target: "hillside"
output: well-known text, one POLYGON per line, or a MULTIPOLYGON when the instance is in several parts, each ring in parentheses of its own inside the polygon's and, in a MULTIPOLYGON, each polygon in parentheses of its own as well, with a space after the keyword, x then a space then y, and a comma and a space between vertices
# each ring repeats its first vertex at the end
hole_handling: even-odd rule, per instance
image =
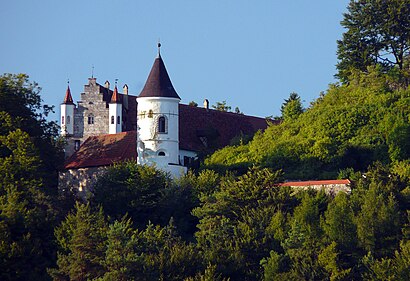
POLYGON ((393 81, 385 75, 374 69, 371 73, 358 75, 347 85, 330 85, 328 90, 312 103, 310 107, 295 119, 287 119, 279 125, 271 125, 265 132, 256 134, 252 141, 246 144, 228 147, 216 152, 205 161, 205 165, 209 168, 234 170, 248 167, 254 165, 276 169, 283 169, 286 178, 293 179, 309 179, 332 178, 337 177, 339 172, 347 169, 357 171, 364 171, 372 162, 377 161, 387 164, 409 159, 410 147, 407 141, 410 136, 409 114, 410 110, 410 89, 395 89, 393 81))

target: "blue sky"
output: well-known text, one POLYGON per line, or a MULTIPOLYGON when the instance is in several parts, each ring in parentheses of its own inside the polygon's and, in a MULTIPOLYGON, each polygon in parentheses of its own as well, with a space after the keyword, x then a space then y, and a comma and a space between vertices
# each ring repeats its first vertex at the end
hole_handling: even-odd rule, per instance
POLYGON ((128 84, 130 94, 138 95, 143 87, 157 53, 156 41, 161 40, 161 53, 173 84, 184 104, 195 100, 200 106, 206 97, 212 104, 224 100, 234 108, 238 106, 243 113, 262 117, 280 114, 280 106, 291 92, 297 92, 302 98, 306 106, 328 88, 328 83, 335 83, 336 40, 341 38, 343 31, 340 22, 350 0, 269 0, 250 1, 242 0, 212 0, 208 1, 180 0, 164 1, 114 0, 62 1, 51 0, 33 1, 14 0, 0 2, 0 73, 26 73, 42 87, 41 95, 45 103, 56 106, 56 113, 50 117, 58 120, 59 110, 69 80, 74 100, 79 100, 83 87, 88 81, 94 64, 94 76, 101 85, 108 79, 114 86, 114 80, 118 78, 118 86, 128 84))

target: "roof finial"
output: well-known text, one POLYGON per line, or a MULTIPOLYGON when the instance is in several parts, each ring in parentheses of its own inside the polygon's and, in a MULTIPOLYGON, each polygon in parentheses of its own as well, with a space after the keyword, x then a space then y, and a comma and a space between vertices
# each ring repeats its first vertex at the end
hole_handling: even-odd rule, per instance
POLYGON ((160 48, 161 46, 160 39, 158 39, 158 45, 157 43, 158 49, 158 57, 160 57, 160 48))
POLYGON ((115 87, 117 87, 117 85, 118 79, 115 79, 115 87))
POLYGON ((94 75, 94 64, 92 64, 92 77, 90 78, 94 78, 93 73, 94 75))

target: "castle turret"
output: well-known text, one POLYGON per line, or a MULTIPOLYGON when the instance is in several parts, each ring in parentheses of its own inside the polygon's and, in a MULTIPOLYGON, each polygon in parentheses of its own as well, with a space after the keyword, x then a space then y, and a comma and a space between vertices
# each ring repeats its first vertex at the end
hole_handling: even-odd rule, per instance
POLYGON ((70 88, 68 84, 64 100, 60 107, 61 111, 61 135, 65 136, 72 135, 73 135, 74 131, 74 110, 75 106, 72 98, 70 88))
POLYGON ((172 172, 170 173, 177 176, 182 173, 179 164, 179 105, 180 99, 172 84, 160 54, 158 54, 144 87, 137 99, 138 150, 138 162, 141 164, 154 164, 163 169, 172 172))
POLYGON ((109 134, 114 134, 122 132, 122 104, 120 100, 120 96, 118 93, 117 86, 115 85, 114 91, 109 104, 109 134))

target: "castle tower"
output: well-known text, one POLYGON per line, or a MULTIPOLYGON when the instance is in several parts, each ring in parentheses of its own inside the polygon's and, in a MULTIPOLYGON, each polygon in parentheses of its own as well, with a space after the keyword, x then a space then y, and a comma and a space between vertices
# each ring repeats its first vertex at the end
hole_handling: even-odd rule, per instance
POLYGON ((179 164, 179 111, 178 111, 180 99, 172 84, 160 54, 159 53, 153 65, 144 87, 137 99, 138 151, 138 164, 155 164, 157 167, 170 172, 175 176, 180 176, 183 170, 179 164))
POLYGON ((64 136, 68 136, 73 135, 74 131, 74 110, 75 106, 72 98, 70 89, 69 85, 68 85, 63 103, 60 105, 61 113, 61 135, 64 136))
POLYGON ((114 91, 109 104, 109 134, 114 134, 122 132, 122 104, 120 100, 120 95, 118 94, 117 85, 115 85, 114 91))

